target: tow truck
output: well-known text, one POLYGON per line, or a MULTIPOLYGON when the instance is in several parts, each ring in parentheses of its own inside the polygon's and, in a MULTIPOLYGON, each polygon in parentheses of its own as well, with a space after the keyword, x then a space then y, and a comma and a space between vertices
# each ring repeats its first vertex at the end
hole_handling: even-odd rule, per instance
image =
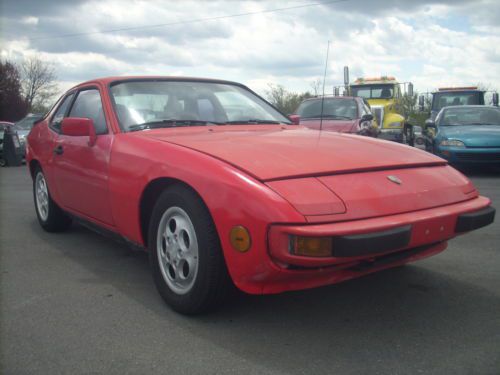
MULTIPOLYGON (((432 92, 432 100, 430 110, 429 117, 425 122, 425 126, 422 132, 425 142, 427 151, 431 149, 432 141, 435 135, 433 128, 428 128, 427 125, 434 122, 438 113, 443 107, 461 105, 486 105, 485 96, 486 91, 480 89, 476 86, 467 86, 465 87, 446 87, 438 88, 437 91, 432 92)), ((419 110, 424 113, 425 101, 425 96, 422 94, 419 98, 419 110)), ((491 102, 494 106, 498 106, 499 102, 499 97, 497 92, 493 92, 491 102)))
MULTIPOLYGON (((358 96, 366 99, 369 103, 380 130, 379 138, 413 145, 413 134, 410 128, 406 126, 405 118, 404 114, 399 113, 397 102, 403 95, 400 85, 407 85, 400 83, 393 77, 389 76, 380 76, 382 77, 362 78, 357 78, 353 84, 348 85, 348 93, 352 96, 358 96)), ((413 96, 413 85, 408 82, 408 94, 413 96)))

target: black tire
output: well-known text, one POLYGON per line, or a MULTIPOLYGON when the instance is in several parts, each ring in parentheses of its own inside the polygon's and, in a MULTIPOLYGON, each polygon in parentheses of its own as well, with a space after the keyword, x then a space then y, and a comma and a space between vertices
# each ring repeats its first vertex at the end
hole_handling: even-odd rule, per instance
MULTIPOLYGON (((197 314, 210 311, 221 305, 233 287, 232 282, 228 274, 218 235, 211 216, 206 206, 196 193, 189 188, 179 184, 171 186, 162 193, 154 206, 150 222, 148 236, 148 247, 153 278, 159 293, 170 307, 181 314, 197 314), (175 217, 169 216, 172 210, 187 214, 191 231, 189 236, 196 236, 188 240, 187 251, 196 242, 197 264, 191 268, 196 268, 196 273, 190 280, 191 285, 180 291, 175 290, 175 283, 181 271, 173 271, 168 264, 166 253, 172 254, 172 250, 167 250, 168 229, 163 230, 165 224, 171 228, 171 220, 176 221, 175 217), (172 271, 175 277, 170 272, 170 279, 167 271, 172 271)), ((178 247, 177 251, 180 255, 183 251, 178 247)), ((170 242, 168 249, 172 249, 172 243, 170 242)))
POLYGON ((44 230, 48 232, 59 232, 67 230, 71 226, 72 220, 52 199, 50 193, 48 186, 46 183, 45 177, 41 168, 37 167, 34 172, 33 185, 33 194, 35 209, 39 223, 44 230), (47 194, 47 213, 42 215, 39 202, 37 198, 37 182, 41 177, 46 184, 47 194))

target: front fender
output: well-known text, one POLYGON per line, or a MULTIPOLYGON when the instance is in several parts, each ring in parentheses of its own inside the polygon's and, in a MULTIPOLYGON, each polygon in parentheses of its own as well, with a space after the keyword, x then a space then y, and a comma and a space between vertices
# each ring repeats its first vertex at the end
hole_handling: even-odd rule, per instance
POLYGON ((149 182, 161 178, 170 178, 179 180, 193 188, 205 203, 214 220, 230 275, 235 283, 240 289, 253 293, 260 293, 262 288, 258 280, 263 279, 271 272, 277 269, 269 259, 267 248, 267 231, 270 223, 305 223, 305 217, 300 214, 284 199, 261 182, 245 174, 233 166, 207 155, 191 149, 138 135, 128 133, 116 135, 111 158, 110 173, 110 186, 113 217, 119 232, 131 241, 144 245, 140 227, 140 199, 149 182), (235 225, 244 225, 251 234, 252 244, 250 250, 245 253, 240 253, 233 249, 229 241, 229 231, 235 225))
POLYGON ((404 117, 399 114, 395 113, 386 113, 384 117, 384 122, 383 127, 386 129, 402 129, 405 120, 404 117), (388 125, 392 123, 399 123, 400 125, 396 127, 388 125))

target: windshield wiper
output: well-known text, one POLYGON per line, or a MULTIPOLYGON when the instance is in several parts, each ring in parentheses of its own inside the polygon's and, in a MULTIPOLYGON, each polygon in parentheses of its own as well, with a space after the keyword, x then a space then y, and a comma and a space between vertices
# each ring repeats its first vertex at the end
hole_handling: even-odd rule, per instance
POLYGON ((271 120, 257 119, 249 119, 247 120, 242 120, 228 121, 222 124, 289 124, 283 122, 271 120))
POLYGON ((315 118, 324 118, 341 119, 352 120, 352 118, 346 116, 334 115, 323 114, 323 116, 319 115, 304 117, 304 119, 315 118))
POLYGON ((190 126, 203 125, 207 126, 208 125, 223 125, 224 123, 215 122, 200 120, 191 120, 169 119, 165 119, 163 120, 158 120, 129 126, 129 131, 138 131, 146 129, 153 129, 162 128, 179 127, 190 126))

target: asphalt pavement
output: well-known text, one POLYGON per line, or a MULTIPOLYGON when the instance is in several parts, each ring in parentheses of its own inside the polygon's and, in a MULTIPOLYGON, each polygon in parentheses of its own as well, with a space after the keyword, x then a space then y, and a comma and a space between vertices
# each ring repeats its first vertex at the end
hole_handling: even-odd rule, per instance
MULTIPOLYGON (((446 251, 432 258, 336 285, 305 291, 269 296, 238 296, 214 314, 197 317, 184 317, 170 310, 156 292, 150 274, 147 256, 77 225, 64 234, 45 233, 38 224, 33 205, 31 180, 26 167, 0 168, 0 374, 368 374, 500 374, 500 214, 493 225, 452 240, 446 251)), ((481 194, 490 197, 496 207, 500 209, 500 171, 468 172, 481 194)))

